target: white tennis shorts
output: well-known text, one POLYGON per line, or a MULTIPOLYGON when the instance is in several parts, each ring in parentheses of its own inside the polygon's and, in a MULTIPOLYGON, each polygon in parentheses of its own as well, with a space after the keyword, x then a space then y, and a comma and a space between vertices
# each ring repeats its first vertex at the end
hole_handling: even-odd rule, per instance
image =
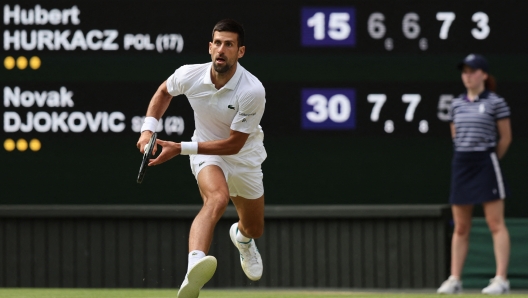
POLYGON ((198 154, 190 156, 190 164, 192 172, 197 180, 200 171, 207 166, 211 165, 215 165, 221 168, 223 172, 229 188, 229 196, 234 197, 239 196, 248 199, 257 199, 264 195, 263 179, 263 175, 260 164, 255 167, 242 164, 229 162, 225 160, 220 156, 214 155, 202 155, 198 154))

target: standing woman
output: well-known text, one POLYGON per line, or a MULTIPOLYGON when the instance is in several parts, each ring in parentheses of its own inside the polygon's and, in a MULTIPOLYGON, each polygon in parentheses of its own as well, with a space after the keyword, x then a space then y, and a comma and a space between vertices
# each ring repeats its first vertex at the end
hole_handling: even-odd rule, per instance
POLYGON ((496 263, 496 276, 490 280, 490 284, 481 291, 486 294, 501 294, 509 292, 509 282, 507 278, 507 269, 510 252, 510 241, 509 234, 504 221, 504 200, 506 196, 506 191, 500 167, 499 160, 503 158, 512 140, 510 120, 510 109, 503 98, 494 93, 496 86, 494 78, 489 74, 488 63, 482 55, 470 54, 457 66, 462 72, 461 76, 467 92, 454 99, 451 108, 451 132, 454 143, 454 154, 452 164, 452 172, 450 200, 454 222, 454 230, 451 249, 451 275, 440 287, 437 292, 447 294, 458 293, 462 291, 462 283, 460 279, 468 250, 473 206, 477 204, 482 204, 488 226, 492 234, 494 251, 496 263))

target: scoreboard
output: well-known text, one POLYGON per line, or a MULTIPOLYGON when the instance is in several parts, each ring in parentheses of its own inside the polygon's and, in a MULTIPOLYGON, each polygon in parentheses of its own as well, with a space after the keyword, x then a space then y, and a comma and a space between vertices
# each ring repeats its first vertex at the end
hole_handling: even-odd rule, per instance
MULTIPOLYGON (((527 92, 528 42, 521 31, 528 26, 528 19, 524 16, 528 3, 513 0, 451 1, 378 0, 320 1, 301 0, 283 1, 117 1, 8 1, 2 4, 1 60, 2 116, 0 204, 200 204, 199 192, 185 156, 177 157, 165 164, 148 169, 143 185, 135 183, 141 155, 135 147, 148 102, 159 85, 181 65, 209 62, 208 47, 213 26, 220 19, 233 18, 244 24, 246 31, 246 55, 239 62, 261 80, 266 89, 266 110, 262 122, 269 159, 264 164, 266 199, 269 204, 406 204, 447 203, 452 149, 447 115, 452 99, 464 91, 456 64, 471 52, 485 54, 498 81, 498 91, 511 106, 514 143, 503 163, 505 173, 514 195, 506 211, 517 216, 528 215, 513 199, 527 195, 525 164, 528 160, 524 153, 528 147, 527 120, 522 116, 528 105, 523 97, 527 92)), ((189 140, 194 130, 193 112, 183 95, 174 98, 157 129, 159 138, 176 141, 189 140)))

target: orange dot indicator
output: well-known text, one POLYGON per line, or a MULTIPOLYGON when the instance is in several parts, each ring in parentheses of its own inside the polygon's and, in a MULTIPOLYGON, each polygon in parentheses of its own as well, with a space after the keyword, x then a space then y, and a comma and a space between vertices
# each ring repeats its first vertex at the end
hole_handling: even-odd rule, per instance
POLYGON ((19 139, 16 144, 17 149, 22 152, 27 150, 28 146, 28 144, 26 140, 24 139, 19 139))
POLYGON ((41 142, 37 139, 32 139, 29 143, 29 148, 33 151, 39 151, 41 148, 41 142))
POLYGON ((15 59, 11 56, 7 56, 4 60, 4 65, 6 69, 10 70, 14 68, 15 66, 15 59))
POLYGON ((4 147, 6 151, 10 152, 14 150, 15 148, 15 142, 11 139, 6 139, 4 142, 4 147))
POLYGON ((18 68, 22 70, 25 69, 28 65, 28 61, 26 57, 22 56, 21 56, 17 58, 16 64, 18 68))
POLYGON ((29 63, 30 67, 35 70, 39 68, 40 68, 41 64, 41 59, 39 57, 35 56, 34 56, 30 58, 29 63))

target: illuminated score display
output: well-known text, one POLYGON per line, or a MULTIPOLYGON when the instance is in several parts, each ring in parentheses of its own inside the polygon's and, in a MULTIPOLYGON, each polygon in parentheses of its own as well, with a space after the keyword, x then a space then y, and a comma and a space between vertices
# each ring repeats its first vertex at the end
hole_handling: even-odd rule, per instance
POLYGON ((383 49, 387 51, 415 49, 421 51, 444 51, 451 52, 458 50, 465 45, 480 46, 487 46, 491 45, 488 40, 494 41, 505 40, 507 36, 512 36, 512 32, 506 32, 502 29, 507 28, 506 22, 513 22, 517 17, 511 14, 512 20, 506 20, 502 18, 493 18, 497 13, 496 8, 492 8, 488 5, 466 5, 457 7, 457 10, 449 10, 449 6, 453 9, 455 5, 416 5, 412 6, 394 2, 383 1, 367 8, 361 2, 354 6, 333 6, 303 7, 301 11, 301 41, 303 47, 348 47, 362 49, 383 49), (435 6, 439 6, 435 12, 435 6))
MULTIPOLYGON (((313 55, 311 63, 325 63, 325 55, 348 53, 353 60, 356 54, 373 53, 390 55, 394 53, 411 53, 468 52, 474 49, 493 49, 499 45, 496 39, 505 40, 505 30, 494 19, 495 9, 474 5, 398 5, 389 1, 381 1, 376 5, 367 5, 362 2, 348 2, 352 5, 304 6, 299 0, 298 14, 293 14, 283 23, 296 22, 299 29, 281 32, 289 41, 282 46, 287 53, 301 53, 313 55)), ((167 33, 166 26, 152 24, 141 31, 132 23, 107 21, 96 25, 99 13, 113 14, 111 6, 100 12, 95 7, 84 2, 64 4, 66 5, 26 4, 11 3, 3 5, 3 51, 10 53, 24 52, 33 54, 46 52, 106 54, 116 52, 126 54, 137 52, 168 55, 202 52, 193 39, 184 43, 184 39, 190 39, 189 27, 177 25, 179 33, 167 33)), ((444 125, 447 120, 442 111, 446 111, 453 95, 436 87, 436 96, 426 95, 408 83, 405 91, 393 92, 391 87, 367 89, 364 84, 352 82, 329 86, 318 84, 318 89, 306 84, 299 89, 300 111, 299 130, 347 130, 368 133, 364 128, 381 122, 382 127, 374 126, 372 132, 397 133, 415 131, 425 134, 431 133, 431 127, 444 125), (402 115, 390 114, 397 110, 402 115), (366 123, 364 115, 369 115, 366 123)), ((54 90, 37 89, 17 84, 4 86, 4 131, 9 133, 24 132, 137 132, 143 116, 125 111, 84 111, 74 108, 79 100, 79 92, 66 85, 54 90), (67 101, 67 105, 57 105, 56 101, 67 101)), ((160 123, 158 130, 181 135, 185 129, 183 117, 170 115, 160 123)), ((27 58, 13 54, 4 58, 5 69, 22 69, 28 66, 27 58)), ((131 8, 130 20, 139 19, 144 7, 139 5, 136 9, 131 8)), ((41 59, 34 55, 28 64, 34 69, 40 68, 41 59)), ((273 52, 276 48, 257 44, 256 48, 264 53, 273 52)), ((505 49, 515 49, 515 43, 505 49)), ((406 73, 412 69, 401 69, 406 73)))
MULTIPOLYGON (((420 37, 421 29, 420 22, 420 17, 417 13, 411 12, 405 14, 402 19, 401 32, 406 39, 413 40, 418 39, 419 48, 424 51, 428 49, 428 39, 425 37, 420 37)), ((370 14, 368 21, 368 30, 369 36, 373 39, 384 39, 384 45, 386 50, 390 51, 394 49, 394 43, 393 38, 387 36, 387 29, 384 22, 386 18, 385 14, 377 12, 370 14)), ((475 27, 470 30, 471 34, 474 39, 481 40, 485 39, 490 35, 489 18, 485 12, 477 12, 472 15, 471 20, 475 23, 475 27)), ((436 20, 441 22, 441 26, 437 37, 442 40, 448 39, 450 30, 456 17, 455 12, 436 12, 436 20)), ((454 31, 459 28, 453 28, 454 31)))
MULTIPOLYGON (((435 113, 422 113, 418 116, 416 112, 422 101, 422 94, 401 94, 398 104, 398 98, 392 98, 387 106, 388 98, 387 94, 379 93, 368 94, 363 98, 357 98, 355 89, 308 89, 302 89, 301 125, 304 130, 352 130, 356 129, 357 100, 364 100, 370 104, 369 115, 368 119, 370 123, 383 123, 383 132, 390 134, 394 132, 398 126, 394 123, 402 124, 406 133, 413 128, 423 134, 428 134, 430 123, 437 126, 445 126, 445 122, 450 121, 449 110, 451 102, 454 97, 452 94, 443 94, 438 97, 436 103, 428 98, 427 103, 427 109, 434 108, 435 113), (383 113, 392 119, 384 119, 380 116, 385 109, 390 109, 393 113, 383 113), (395 108, 396 104, 402 107, 395 108), (418 118, 425 115, 426 118, 418 118)), ((361 113, 366 114, 365 110, 369 106, 362 105, 361 113)), ((372 126, 368 123, 361 122, 361 126, 372 126)))
MULTIPOLYGON (((510 43, 505 47, 510 19, 497 21, 497 5, 489 0, 486 5, 449 4, 381 1, 370 3, 350 1, 345 5, 329 2, 329 5, 308 6, 297 0, 284 8, 289 18, 273 17, 274 10, 262 3, 258 10, 280 21, 263 28, 245 21, 257 34, 271 30, 286 41, 281 43, 281 51, 291 54, 313 55, 309 63, 325 63, 325 58, 335 54, 344 55, 344 59, 356 59, 355 54, 368 54, 389 55, 401 53, 421 54, 458 53, 460 58, 471 51, 480 49, 514 51, 521 49, 519 43, 510 43), (296 22, 298 30, 277 30, 296 22)), ((204 61, 186 60, 188 54, 203 53, 203 47, 196 42, 193 33, 206 25, 185 26, 187 18, 196 7, 184 5, 185 15, 178 13, 179 21, 174 26, 160 23, 136 24, 133 20, 140 20, 147 7, 139 2, 130 2, 130 13, 115 21, 107 17, 115 14, 116 6, 110 3, 102 10, 86 1, 63 3, 8 3, 3 5, 2 49, 6 53, 4 67, 12 71, 27 68, 42 70, 41 63, 47 64, 36 54, 49 53, 73 54, 68 58, 74 59, 78 53, 103 56, 114 53, 125 54, 141 53, 153 55, 181 55, 183 63, 196 63, 204 61), (30 60, 15 53, 27 53, 30 60)), ((298 130, 347 130, 368 133, 362 128, 382 122, 382 127, 371 126, 386 133, 413 131, 428 135, 432 127, 444 125, 447 120, 444 115, 454 94, 445 94, 446 90, 434 87, 436 95, 425 94, 410 83, 396 93, 393 86, 368 89, 364 83, 343 82, 327 84, 305 84, 298 89, 298 98, 301 111, 298 130)), ((4 132, 120 132, 137 133, 143 116, 127 109, 94 111, 77 109, 78 102, 86 100, 77 89, 61 83, 54 91, 13 82, 4 86, 4 105, 3 120, 4 132)), ((168 115, 157 129, 181 135, 185 129, 184 117, 168 115)), ((273 43, 262 42, 257 38, 250 47, 262 54, 272 53, 278 49, 273 43)), ((332 72, 368 72, 368 68, 344 70, 337 68, 332 72)), ((518 10, 510 10, 511 19, 517 19, 518 10)), ((242 6, 238 10, 250 13, 249 7, 242 6)), ((265 81, 267 89, 274 87, 265 81)), ((413 70, 401 69, 402 74, 413 70)), ((176 62, 170 70, 179 66, 176 62)))
MULTIPOLYGON (((458 52, 461 58, 472 51, 483 52, 502 48, 501 40, 506 45, 506 37, 510 31, 504 31, 507 20, 501 17, 502 27, 495 18, 497 12, 488 5, 470 5, 460 6, 453 10, 446 9, 449 5, 406 5, 385 1, 367 8, 362 2, 352 6, 302 6, 300 19, 301 47, 311 54, 327 55, 347 53, 352 56, 370 52, 389 55, 399 53, 449 53, 458 52)), ((348 130, 355 133, 366 134, 383 132, 387 134, 413 133, 438 135, 440 131, 446 131, 451 101, 457 94, 445 93, 451 91, 464 91, 462 84, 441 87, 432 83, 425 92, 423 84, 404 83, 401 87, 389 86, 373 86, 367 83, 342 83, 338 86, 354 91, 353 95, 337 92, 335 87, 315 89, 301 88, 301 128, 308 131, 321 130, 348 130)), ((516 51, 519 45, 512 45, 506 51, 516 51)), ((413 68, 404 68, 401 72, 412 72, 413 68)), ((451 73, 456 74, 454 61, 451 73)), ((451 5, 452 9, 457 5, 451 5)))
MULTIPOLYGON (((354 7, 306 7, 302 9, 302 44, 305 46, 356 46, 356 41, 355 36, 356 20, 354 7)), ((384 39, 385 49, 389 51, 394 50, 394 42, 392 37, 388 36, 385 21, 386 17, 384 13, 378 12, 374 12, 369 15, 367 23, 367 29, 369 36, 373 39, 384 39)), ((401 32, 406 39, 418 39, 419 48, 424 51, 428 49, 428 41, 426 37, 420 37, 421 30, 420 23, 420 15, 414 12, 408 12, 403 17, 401 21, 401 32)), ((480 40, 486 39, 490 35, 489 16, 484 12, 479 11, 474 13, 470 19, 476 24, 470 31, 473 38, 480 40)), ((441 22, 441 26, 438 34, 438 38, 443 40, 448 39, 451 27, 456 18, 456 13, 451 11, 436 12, 436 20, 441 22)))
MULTIPOLYGON (((53 194, 46 202, 59 203, 132 203, 175 203, 164 191, 169 183, 180 191, 178 203, 193 204, 197 195, 194 177, 183 168, 176 174, 175 167, 163 166, 152 170, 153 193, 141 193, 135 186, 136 162, 141 156, 135 146, 149 100, 160 84, 181 65, 210 62, 207 47, 214 24, 222 18, 231 17, 243 23, 246 29, 246 53, 239 63, 260 80, 266 89, 266 111, 261 122, 270 159, 266 162, 268 203, 286 203, 282 198, 305 198, 313 203, 350 203, 342 195, 350 180, 331 187, 313 177, 295 172, 313 158, 313 151, 297 149, 334 141, 332 154, 319 156, 314 161, 321 172, 341 174, 342 164, 355 163, 358 155, 370 174, 353 176, 358 192, 365 195, 365 200, 357 203, 384 203, 377 199, 415 191, 398 202, 407 202, 408 198, 436 196, 441 204, 445 198, 418 185, 401 189, 399 185, 408 185, 397 164, 403 148, 415 156, 421 156, 419 145, 432 140, 431 144, 447 144, 447 151, 435 151, 435 155, 450 154, 449 111, 451 100, 464 90, 455 66, 467 53, 478 52, 488 57, 499 82, 499 93, 511 104, 516 142, 520 143, 518 136, 526 133, 526 120, 516 116, 526 107, 526 101, 518 100, 526 93, 524 69, 528 46, 519 29, 528 28, 528 2, 508 0, 415 1, 411 0, 244 1, 221 5, 212 0, 152 1, 27 0, 6 2, 1 4, 0 59, 3 63, 0 73, 2 144, 0 159, 9 169, 0 180, 19 191, 1 190, 0 195, 6 203, 34 203, 45 193, 53 194), (377 173, 385 173, 393 185, 382 188, 375 179, 360 180, 377 173), (374 150, 380 143, 395 151, 374 150), (315 201, 330 196, 333 201, 315 201), (290 169, 284 169, 286 155, 290 169), (277 173, 297 178, 286 179, 277 173), (50 166, 57 176, 49 175, 50 166)), ((175 97, 156 129, 160 138, 175 141, 190 140, 194 129, 193 112, 184 96, 175 97)), ((443 178, 434 178, 442 169, 424 173, 428 183, 441 183, 443 178)), ((185 168, 189 161, 175 157, 172 161, 185 168)))

